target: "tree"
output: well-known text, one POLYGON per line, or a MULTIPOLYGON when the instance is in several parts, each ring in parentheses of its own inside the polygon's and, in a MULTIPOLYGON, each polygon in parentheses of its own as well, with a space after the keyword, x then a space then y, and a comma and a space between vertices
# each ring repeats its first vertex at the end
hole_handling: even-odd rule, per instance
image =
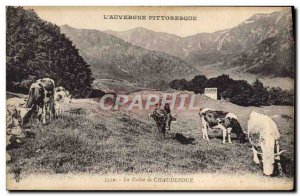
POLYGON ((254 91, 253 98, 255 101, 256 102, 255 105, 269 105, 269 96, 268 89, 265 87, 264 86, 262 82, 257 79, 256 79, 252 85, 254 91))
POLYGON ((204 92, 205 85, 207 80, 206 76, 202 75, 198 75, 196 76, 192 79, 190 83, 191 83, 190 86, 195 93, 198 93, 203 94, 204 92))
POLYGON ((7 80, 7 90, 17 92, 28 92, 31 83, 36 79, 46 77, 53 78, 57 86, 63 86, 72 93, 75 97, 85 97, 91 89, 91 84, 93 80, 91 71, 89 66, 79 54, 78 51, 70 40, 63 34, 61 34, 60 29, 57 25, 41 20, 33 10, 26 10, 21 7, 7 7, 6 12, 7 12, 6 51, 6 64, 7 70, 6 74, 7 80))

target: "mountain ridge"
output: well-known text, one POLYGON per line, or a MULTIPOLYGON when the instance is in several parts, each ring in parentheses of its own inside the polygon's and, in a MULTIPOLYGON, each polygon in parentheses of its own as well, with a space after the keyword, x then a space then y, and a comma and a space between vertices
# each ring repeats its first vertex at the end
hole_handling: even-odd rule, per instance
MULTIPOLYGON (((194 65, 195 68, 201 71, 203 66, 222 62, 221 66, 225 69, 234 67, 242 73, 246 72, 263 76, 274 77, 294 77, 294 45, 293 26, 291 8, 286 8, 280 11, 274 12, 267 14, 255 14, 235 27, 210 33, 200 33, 186 37, 182 37, 166 33, 152 31, 142 27, 142 32, 136 30, 137 28, 125 31, 107 31, 105 32, 118 37, 132 44, 151 50, 160 51, 180 58, 189 64, 194 65), (242 61, 237 62, 233 59, 241 59, 245 53, 250 54, 249 58, 259 58, 259 54, 251 51, 253 47, 263 47, 257 45, 266 45, 262 42, 269 39, 275 37, 272 43, 270 43, 270 47, 280 47, 280 49, 272 48, 276 55, 260 65, 250 61, 248 65, 236 65, 242 61), (254 70, 249 68, 256 65, 261 68, 254 70), (272 67, 275 71, 265 69, 272 67), (249 67, 243 70, 244 66, 249 67), (284 62, 280 61, 283 57, 284 62), (279 40, 280 44, 276 44, 279 40), (270 64, 274 64, 273 68, 270 64)), ((259 59, 263 61, 264 59, 259 59)))
POLYGON ((177 57, 169 55, 165 53, 157 51, 147 50, 141 47, 135 46, 121 39, 98 30, 84 29, 77 29, 65 24, 64 26, 61 26, 61 31, 69 37, 79 50, 80 55, 91 65, 92 74, 96 78, 121 79, 127 81, 146 87, 167 87, 169 82, 174 79, 179 78, 191 77, 196 73, 201 73, 177 57))

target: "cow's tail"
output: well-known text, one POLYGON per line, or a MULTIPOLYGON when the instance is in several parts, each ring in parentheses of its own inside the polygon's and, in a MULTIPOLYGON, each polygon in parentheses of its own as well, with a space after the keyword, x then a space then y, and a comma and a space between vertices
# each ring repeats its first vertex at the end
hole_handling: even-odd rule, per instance
POLYGON ((237 119, 233 118, 231 118, 232 131, 237 135, 238 140, 242 143, 244 143, 246 140, 246 135, 243 131, 241 126, 237 119))

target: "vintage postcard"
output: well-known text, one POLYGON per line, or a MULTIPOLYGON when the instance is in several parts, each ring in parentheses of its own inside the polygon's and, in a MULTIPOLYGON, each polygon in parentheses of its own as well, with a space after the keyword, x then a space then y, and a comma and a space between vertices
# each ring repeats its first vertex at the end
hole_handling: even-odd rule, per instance
POLYGON ((294 7, 108 7, 6 6, 6 168, 7 190, 245 190, 285 190, 290 191, 295 189, 295 74, 294 7))

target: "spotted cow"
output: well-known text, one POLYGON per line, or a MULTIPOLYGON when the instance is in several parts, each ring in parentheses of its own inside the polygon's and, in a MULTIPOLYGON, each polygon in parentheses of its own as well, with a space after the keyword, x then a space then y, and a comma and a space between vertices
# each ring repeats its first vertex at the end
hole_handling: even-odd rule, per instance
POLYGON ((228 137, 228 142, 232 144, 231 138, 231 134, 232 132, 236 134, 237 138, 240 142, 244 142, 246 137, 246 135, 243 131, 238 120, 238 117, 234 114, 229 112, 221 111, 216 110, 208 108, 205 108, 200 110, 199 115, 200 116, 203 128, 202 131, 203 135, 203 139, 209 141, 208 132, 209 128, 216 129, 221 129, 223 132, 223 143, 227 142, 226 141, 226 137, 228 137))

